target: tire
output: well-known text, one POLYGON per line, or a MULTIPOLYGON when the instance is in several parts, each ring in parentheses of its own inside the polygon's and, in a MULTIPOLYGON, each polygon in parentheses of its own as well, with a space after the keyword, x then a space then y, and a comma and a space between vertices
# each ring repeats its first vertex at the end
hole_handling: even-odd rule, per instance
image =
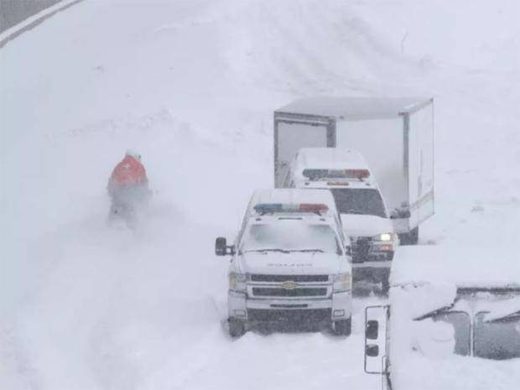
POLYGON ((417 227, 413 229, 408 233, 399 235, 400 243, 402 245, 416 245, 418 244, 419 236, 419 227, 417 227))
POLYGON ((246 332, 246 328, 245 323, 244 321, 233 318, 229 318, 228 321, 228 331, 229 335, 233 338, 238 338, 245 334, 246 332))
POLYGON ((411 238, 410 243, 411 241, 410 245, 417 245, 419 240, 419 227, 415 227, 410 233, 411 238))
POLYGON ((343 320, 334 321, 333 324, 333 331, 335 335, 342 336, 350 336, 351 334, 351 316, 350 318, 343 320))

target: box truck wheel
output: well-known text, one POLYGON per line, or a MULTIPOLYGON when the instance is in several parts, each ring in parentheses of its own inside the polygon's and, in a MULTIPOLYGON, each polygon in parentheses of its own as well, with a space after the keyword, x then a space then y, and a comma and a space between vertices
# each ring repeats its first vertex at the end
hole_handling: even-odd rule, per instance
POLYGON ((402 234, 399 235, 400 244, 403 245, 417 245, 419 237, 419 227, 417 227, 413 229, 408 233, 402 234))
POLYGON ((228 331, 230 336, 234 338, 236 338, 240 337, 246 333, 246 328, 245 323, 243 320, 239 320, 235 318, 229 318, 228 321, 228 331))
POLYGON ((344 336, 349 336, 351 333, 351 316, 350 318, 343 320, 334 321, 333 324, 333 330, 334 334, 344 336))

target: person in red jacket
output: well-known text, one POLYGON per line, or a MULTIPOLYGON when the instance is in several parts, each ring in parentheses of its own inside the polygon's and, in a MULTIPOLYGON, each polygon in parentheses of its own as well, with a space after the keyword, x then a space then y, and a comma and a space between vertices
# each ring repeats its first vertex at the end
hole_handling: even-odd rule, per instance
POLYGON ((117 164, 112 173, 107 186, 108 192, 112 200, 112 206, 111 210, 112 214, 120 214, 124 211, 128 211, 133 212, 136 205, 147 200, 149 195, 148 180, 145 169, 141 161, 141 155, 134 151, 127 151, 123 160, 117 164))

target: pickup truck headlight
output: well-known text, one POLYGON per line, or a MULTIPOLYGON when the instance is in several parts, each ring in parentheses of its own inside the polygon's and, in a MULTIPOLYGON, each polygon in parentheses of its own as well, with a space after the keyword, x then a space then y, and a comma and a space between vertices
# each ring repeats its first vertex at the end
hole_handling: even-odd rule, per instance
POLYGON ((348 291, 351 289, 352 283, 351 274, 349 273, 342 273, 334 275, 333 280, 334 280, 333 289, 334 292, 341 292, 348 291))
POLYGON ((229 285, 229 289, 235 291, 245 292, 246 288, 246 284, 247 278, 246 274, 243 274, 234 272, 230 272, 228 275, 229 285))

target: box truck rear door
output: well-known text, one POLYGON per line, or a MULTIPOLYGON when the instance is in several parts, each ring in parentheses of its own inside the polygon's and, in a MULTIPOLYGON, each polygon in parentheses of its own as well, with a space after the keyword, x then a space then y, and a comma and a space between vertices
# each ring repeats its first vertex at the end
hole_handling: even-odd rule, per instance
POLYGON ((318 120, 314 121, 278 120, 275 123, 275 187, 281 187, 288 170, 288 166, 290 162, 299 149, 306 147, 331 147, 335 146, 335 138, 331 134, 331 125, 329 121, 318 120))

